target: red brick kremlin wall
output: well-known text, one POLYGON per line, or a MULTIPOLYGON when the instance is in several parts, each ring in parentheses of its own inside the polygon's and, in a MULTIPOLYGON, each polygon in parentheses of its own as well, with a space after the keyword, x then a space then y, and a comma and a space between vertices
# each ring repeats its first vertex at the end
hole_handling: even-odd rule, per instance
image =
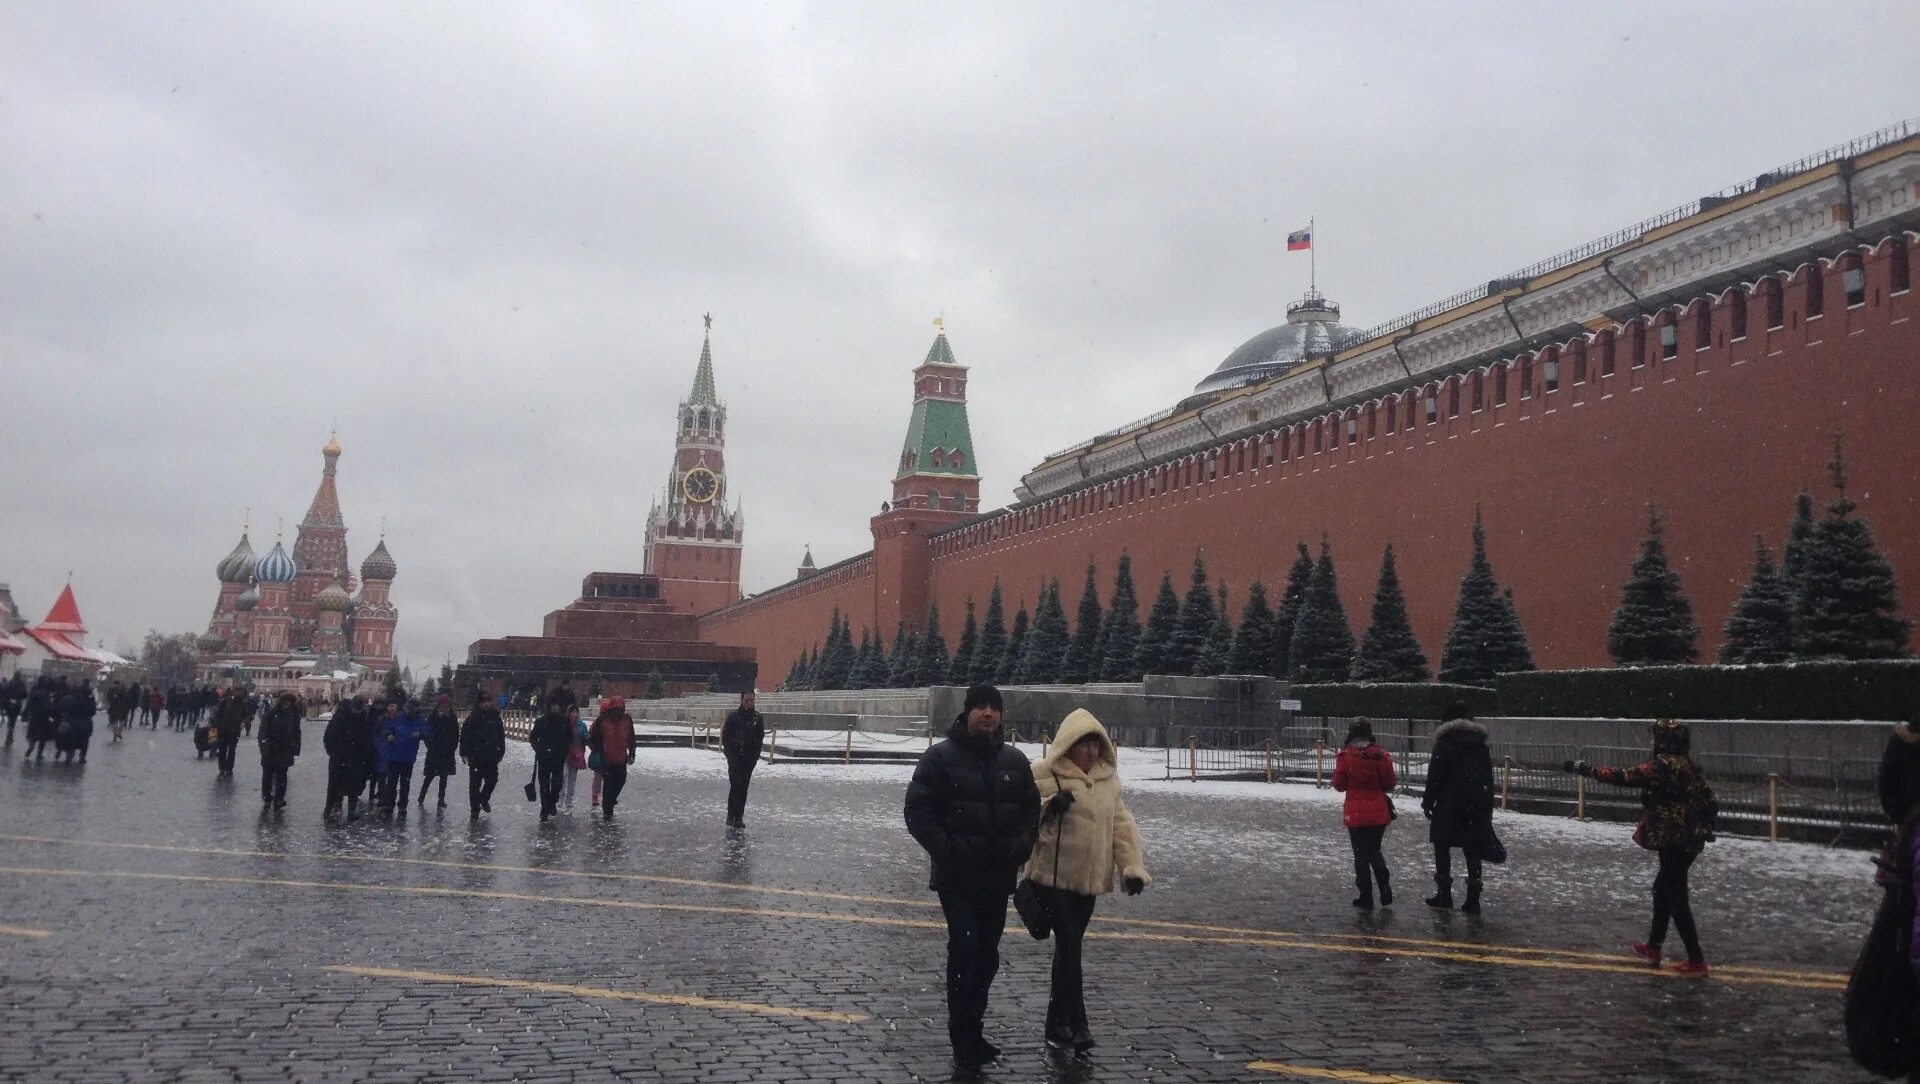
MULTIPOLYGON (((1182 592, 1196 546, 1205 548, 1211 575, 1227 580, 1235 618, 1249 581, 1282 584, 1297 541, 1329 536, 1356 637, 1366 625, 1382 548, 1392 541, 1415 630, 1436 665, 1469 553, 1475 502, 1483 511, 1495 573, 1512 591, 1542 667, 1608 666, 1605 630, 1644 532, 1648 500, 1666 514, 1668 550, 1694 603, 1707 659, 1748 572, 1756 530, 1777 552, 1801 487, 1825 504, 1832 433, 1845 433, 1851 491, 1900 577, 1908 616, 1920 601, 1920 454, 1913 434, 1920 403, 1920 302, 1898 284, 1891 241, 1743 289, 1735 288, 1461 376, 1397 389, 1372 403, 1237 441, 1076 493, 984 519, 933 538, 930 587, 951 646, 969 596, 982 605, 998 578, 1011 609, 1049 576, 1059 576, 1071 615, 1089 558, 1097 563, 1103 604, 1121 551, 1130 551, 1143 617, 1164 570, 1182 592), (1842 272, 1857 259, 1866 274, 1865 300, 1849 307, 1842 272), (1674 357, 1664 358, 1660 328, 1676 329, 1674 357), (1809 290, 1818 287, 1820 314, 1809 315, 1809 290), (1549 361, 1557 363, 1558 387, 1546 389, 1549 361)), ((757 647, 763 686, 779 683, 798 652, 823 638, 834 604, 863 623, 874 613, 871 573, 784 588, 702 619, 704 636, 757 647)), ((1911 275, 1913 236, 1898 259, 1911 275)))

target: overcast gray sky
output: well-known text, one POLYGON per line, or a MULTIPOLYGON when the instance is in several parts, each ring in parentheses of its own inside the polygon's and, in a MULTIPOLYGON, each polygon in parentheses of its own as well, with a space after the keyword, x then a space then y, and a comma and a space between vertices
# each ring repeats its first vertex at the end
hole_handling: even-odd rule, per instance
POLYGON ((971 367, 972 424, 988 502, 999 502, 1044 453, 1175 401, 1237 344, 1276 322, 1307 283, 1307 257, 1283 253, 1283 234, 1318 216, 1320 282, 1356 326, 1373 324, 1740 179, 1920 111, 1920 4, 1026 4, 93 3, 15 0, 0 15, 0 572, 36 620, 71 569, 84 614, 109 648, 134 643, 146 629, 203 631, 218 588, 212 572, 251 506, 257 549, 305 512, 333 423, 345 448, 338 482, 356 564, 388 520, 403 659, 434 665, 482 634, 533 633, 591 569, 639 569, 645 514, 668 469, 674 404, 688 389, 709 309, 718 382, 730 408, 729 475, 747 510, 746 589, 783 582, 809 541, 822 564, 863 551, 909 416, 910 378, 943 311, 958 358, 971 367))

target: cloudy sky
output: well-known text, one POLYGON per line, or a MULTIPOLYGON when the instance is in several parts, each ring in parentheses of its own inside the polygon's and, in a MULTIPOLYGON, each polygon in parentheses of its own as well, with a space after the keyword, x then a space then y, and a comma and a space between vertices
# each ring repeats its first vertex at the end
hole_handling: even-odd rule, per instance
POLYGON ((251 509, 259 549, 306 510, 331 425, 345 448, 339 486, 356 563, 388 522, 403 659, 433 665, 479 636, 533 632, 590 569, 639 569, 646 509, 665 481, 675 403, 688 389, 709 309, 718 381, 732 413, 727 464, 747 514, 746 589, 784 581, 808 542, 823 564, 863 550, 908 420, 910 378, 941 312, 971 380, 974 439, 992 503, 1046 452, 1176 400, 1242 340, 1275 323, 1307 283, 1307 257, 1283 253, 1283 234, 1318 217, 1320 282, 1354 325, 1370 325, 1779 164, 1920 112, 1920 69, 1896 42, 1920 41, 1920 6, 1899 3, 1778 5, 1160 4, 93 3, 19 0, 0 15, 0 576, 36 619, 70 571, 88 621, 110 648, 133 643, 147 629, 203 631, 218 587, 212 572, 251 509))

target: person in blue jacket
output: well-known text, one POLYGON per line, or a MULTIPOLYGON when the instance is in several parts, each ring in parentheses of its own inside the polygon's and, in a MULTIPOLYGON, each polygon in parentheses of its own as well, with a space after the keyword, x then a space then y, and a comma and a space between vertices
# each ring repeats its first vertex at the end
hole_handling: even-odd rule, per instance
POLYGON ((414 766, 417 759, 420 742, 428 728, 417 699, 409 699, 404 713, 396 702, 390 702, 375 731, 375 752, 381 763, 381 784, 380 803, 383 817, 392 817, 397 805, 400 816, 405 817, 414 766))

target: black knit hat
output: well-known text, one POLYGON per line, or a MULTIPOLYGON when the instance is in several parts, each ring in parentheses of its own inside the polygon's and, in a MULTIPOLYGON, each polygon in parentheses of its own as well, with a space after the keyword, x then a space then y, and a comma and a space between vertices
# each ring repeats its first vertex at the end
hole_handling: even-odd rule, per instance
POLYGON ((995 686, 983 683, 970 687, 967 692, 962 710, 969 712, 981 707, 990 707, 997 712, 1004 712, 1004 708, 1001 693, 995 686))

